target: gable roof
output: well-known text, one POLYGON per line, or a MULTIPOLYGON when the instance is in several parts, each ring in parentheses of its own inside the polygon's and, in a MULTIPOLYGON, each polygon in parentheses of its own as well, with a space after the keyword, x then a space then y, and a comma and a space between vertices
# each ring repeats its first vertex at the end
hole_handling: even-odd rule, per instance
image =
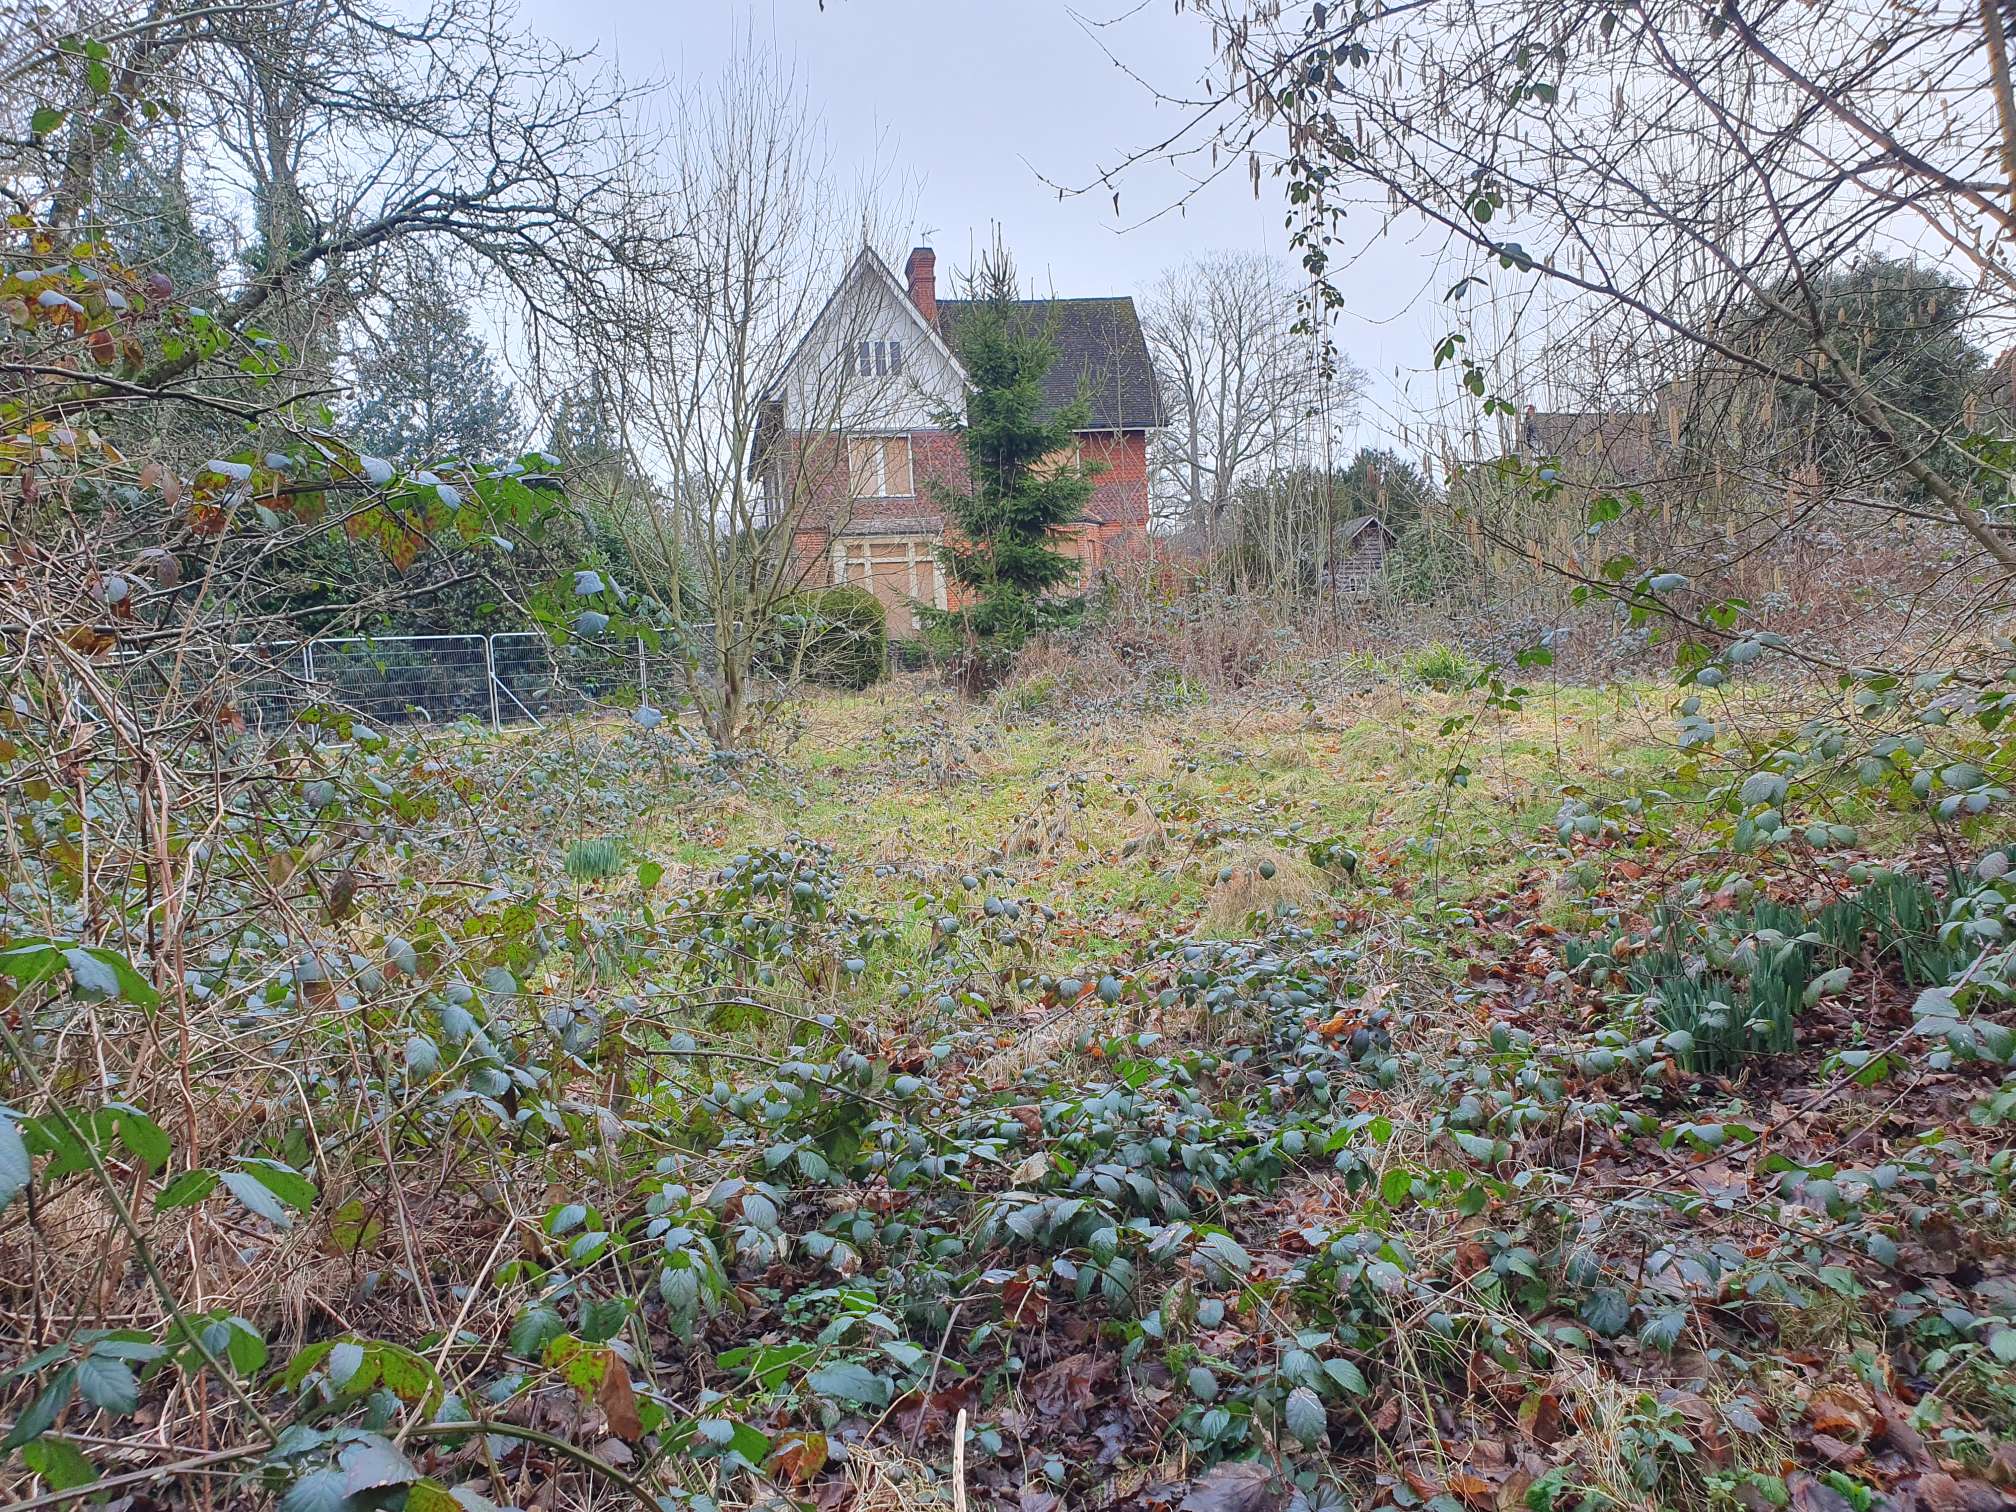
POLYGON ((769 396, 773 396, 781 389, 809 343, 820 333, 827 316, 849 288, 862 278, 879 279, 893 295, 916 329, 921 330, 928 344, 938 351, 963 382, 966 376, 964 365, 938 330, 922 316, 910 299, 903 283, 871 246, 864 246, 843 275, 816 316, 800 335, 770 386, 769 396))
POLYGON ((1397 543, 1398 537, 1379 516, 1369 514, 1356 517, 1337 526, 1333 531, 1333 549, 1355 546, 1359 537, 1376 528, 1389 545, 1397 543))
MULTIPOLYGON (((1044 325, 1058 355, 1045 379, 1046 414, 1054 414, 1077 398, 1082 381, 1091 409, 1090 430, 1152 429, 1166 424, 1159 388, 1132 297, 1105 297, 1016 301, 1016 308, 1044 325)), ((976 301, 937 300, 937 327, 956 352, 961 319, 976 301)))

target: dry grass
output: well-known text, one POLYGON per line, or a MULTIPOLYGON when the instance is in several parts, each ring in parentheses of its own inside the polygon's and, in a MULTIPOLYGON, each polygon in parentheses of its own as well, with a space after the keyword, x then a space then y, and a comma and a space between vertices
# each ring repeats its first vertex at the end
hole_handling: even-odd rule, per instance
POLYGON ((1219 874, 1207 897, 1196 933, 1209 937, 1232 937, 1247 934, 1246 924, 1253 913, 1269 913, 1292 907, 1307 913, 1329 895, 1329 882, 1324 874, 1302 857, 1252 842, 1221 848, 1217 853, 1219 874))

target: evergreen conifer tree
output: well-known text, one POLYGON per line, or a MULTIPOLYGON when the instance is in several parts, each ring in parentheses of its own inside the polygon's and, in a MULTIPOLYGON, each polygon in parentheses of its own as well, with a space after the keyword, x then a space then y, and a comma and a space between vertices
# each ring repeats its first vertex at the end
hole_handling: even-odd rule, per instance
POLYGON ((954 342, 972 383, 963 414, 948 414, 942 423, 962 439, 969 475, 965 492, 937 483, 932 491, 947 519, 950 540, 941 552, 946 570, 970 600, 969 606, 939 617, 941 628, 951 630, 966 650, 965 680, 976 685, 992 680, 1001 662, 1035 630, 1058 620, 1072 606, 1051 596, 1077 572, 1077 563, 1057 550, 1055 532, 1080 520, 1093 491, 1093 474, 1075 455, 1075 436, 1089 421, 1089 405, 1083 397, 1047 414, 1043 382, 1058 355, 1038 306, 1018 301, 1013 263, 998 243, 974 279, 974 300, 959 318, 954 342))

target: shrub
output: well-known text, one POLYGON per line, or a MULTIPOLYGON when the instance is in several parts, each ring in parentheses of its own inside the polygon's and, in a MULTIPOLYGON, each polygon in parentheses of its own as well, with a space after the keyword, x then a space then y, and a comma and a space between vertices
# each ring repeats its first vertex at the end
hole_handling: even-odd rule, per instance
POLYGON ((1407 656, 1405 664, 1407 672, 1412 678, 1429 686, 1445 690, 1465 685, 1474 679, 1479 669, 1475 661, 1460 650, 1442 641, 1407 656))
POLYGON ((885 607, 872 592, 855 584, 796 594, 780 617, 776 648, 769 660, 774 670, 787 674, 795 672, 818 685, 856 690, 865 689, 883 678, 889 654, 885 607))

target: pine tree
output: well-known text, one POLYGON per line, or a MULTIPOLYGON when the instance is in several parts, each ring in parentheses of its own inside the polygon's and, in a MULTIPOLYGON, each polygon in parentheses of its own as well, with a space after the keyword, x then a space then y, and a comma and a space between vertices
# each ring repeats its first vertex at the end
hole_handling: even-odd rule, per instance
POLYGON ((1077 573, 1077 564, 1055 548, 1054 532, 1079 520, 1093 491, 1093 472, 1072 458, 1076 433, 1089 423, 1089 405, 1083 397, 1046 416, 1043 384, 1058 354, 1038 308, 1018 301, 1013 265, 998 243, 975 277, 974 301, 960 318, 955 343, 972 384, 964 414, 946 415, 942 423, 961 438, 967 459, 968 491, 961 492, 936 483, 931 492, 947 517, 952 539, 941 553, 947 572, 971 597, 971 607, 939 617, 969 652, 967 681, 991 680, 985 667, 1018 648, 1034 630, 1059 618, 1066 606, 1049 595, 1077 573))
POLYGON ((471 329, 468 313, 438 269, 422 269, 393 291, 386 318, 355 358, 356 399, 348 421, 359 443, 395 460, 418 465, 458 457, 484 457, 515 448, 521 437, 521 421, 510 388, 499 379, 494 360, 482 338, 471 329))

